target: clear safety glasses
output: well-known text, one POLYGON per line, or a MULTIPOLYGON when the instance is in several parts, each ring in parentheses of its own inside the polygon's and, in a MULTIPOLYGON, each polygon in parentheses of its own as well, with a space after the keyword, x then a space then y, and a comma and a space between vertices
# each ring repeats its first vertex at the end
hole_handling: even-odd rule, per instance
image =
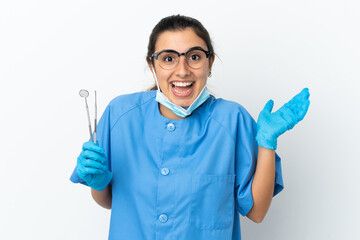
POLYGON ((168 70, 175 68, 180 60, 180 56, 183 55, 185 56, 185 60, 188 66, 194 69, 198 69, 204 66, 208 60, 209 56, 211 56, 213 53, 209 51, 206 51, 200 47, 193 47, 188 50, 188 51, 184 53, 180 53, 174 50, 170 49, 166 49, 151 55, 151 58, 155 58, 158 62, 161 68, 168 70))

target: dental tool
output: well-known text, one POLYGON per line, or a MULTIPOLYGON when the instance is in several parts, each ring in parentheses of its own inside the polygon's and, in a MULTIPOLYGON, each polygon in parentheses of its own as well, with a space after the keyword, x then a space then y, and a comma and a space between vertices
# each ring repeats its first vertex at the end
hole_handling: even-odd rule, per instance
POLYGON ((87 90, 83 89, 82 88, 79 92, 79 95, 84 98, 85 98, 86 109, 87 113, 88 122, 89 132, 91 140, 91 141, 96 143, 97 139, 97 107, 96 90, 95 93, 95 112, 94 129, 94 137, 93 139, 91 124, 89 110, 87 100, 88 95, 89 97, 89 93, 87 90))
POLYGON ((97 99, 96 90, 95 93, 95 112, 94 117, 95 115, 94 120, 94 143, 97 143, 97 99))

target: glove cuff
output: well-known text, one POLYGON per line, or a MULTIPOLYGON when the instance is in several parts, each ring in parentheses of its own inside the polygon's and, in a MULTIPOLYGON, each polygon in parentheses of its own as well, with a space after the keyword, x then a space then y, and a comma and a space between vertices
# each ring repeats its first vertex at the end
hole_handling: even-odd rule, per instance
POLYGON ((88 185, 92 188, 98 191, 101 191, 105 189, 111 181, 112 177, 112 172, 109 171, 107 174, 106 178, 104 180, 97 184, 92 185, 88 185))
POLYGON ((276 150, 277 146, 277 139, 275 138, 269 138, 265 137, 260 134, 257 134, 256 139, 257 142, 259 146, 261 146, 268 149, 275 150, 276 150))

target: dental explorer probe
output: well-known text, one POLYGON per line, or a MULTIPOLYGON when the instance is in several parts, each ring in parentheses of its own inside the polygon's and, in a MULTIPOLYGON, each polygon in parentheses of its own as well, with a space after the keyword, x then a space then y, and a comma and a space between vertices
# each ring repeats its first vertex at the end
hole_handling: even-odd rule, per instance
POLYGON ((95 93, 95 112, 94 127, 94 143, 97 143, 97 99, 96 90, 95 93))

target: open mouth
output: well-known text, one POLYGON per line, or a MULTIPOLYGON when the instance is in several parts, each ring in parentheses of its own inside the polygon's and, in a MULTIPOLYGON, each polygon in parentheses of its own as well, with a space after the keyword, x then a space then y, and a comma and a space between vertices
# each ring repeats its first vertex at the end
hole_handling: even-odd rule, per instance
POLYGON ((189 95, 192 89, 193 85, 194 82, 184 82, 174 81, 176 82, 172 82, 172 89, 174 94, 178 96, 185 96, 189 95))

